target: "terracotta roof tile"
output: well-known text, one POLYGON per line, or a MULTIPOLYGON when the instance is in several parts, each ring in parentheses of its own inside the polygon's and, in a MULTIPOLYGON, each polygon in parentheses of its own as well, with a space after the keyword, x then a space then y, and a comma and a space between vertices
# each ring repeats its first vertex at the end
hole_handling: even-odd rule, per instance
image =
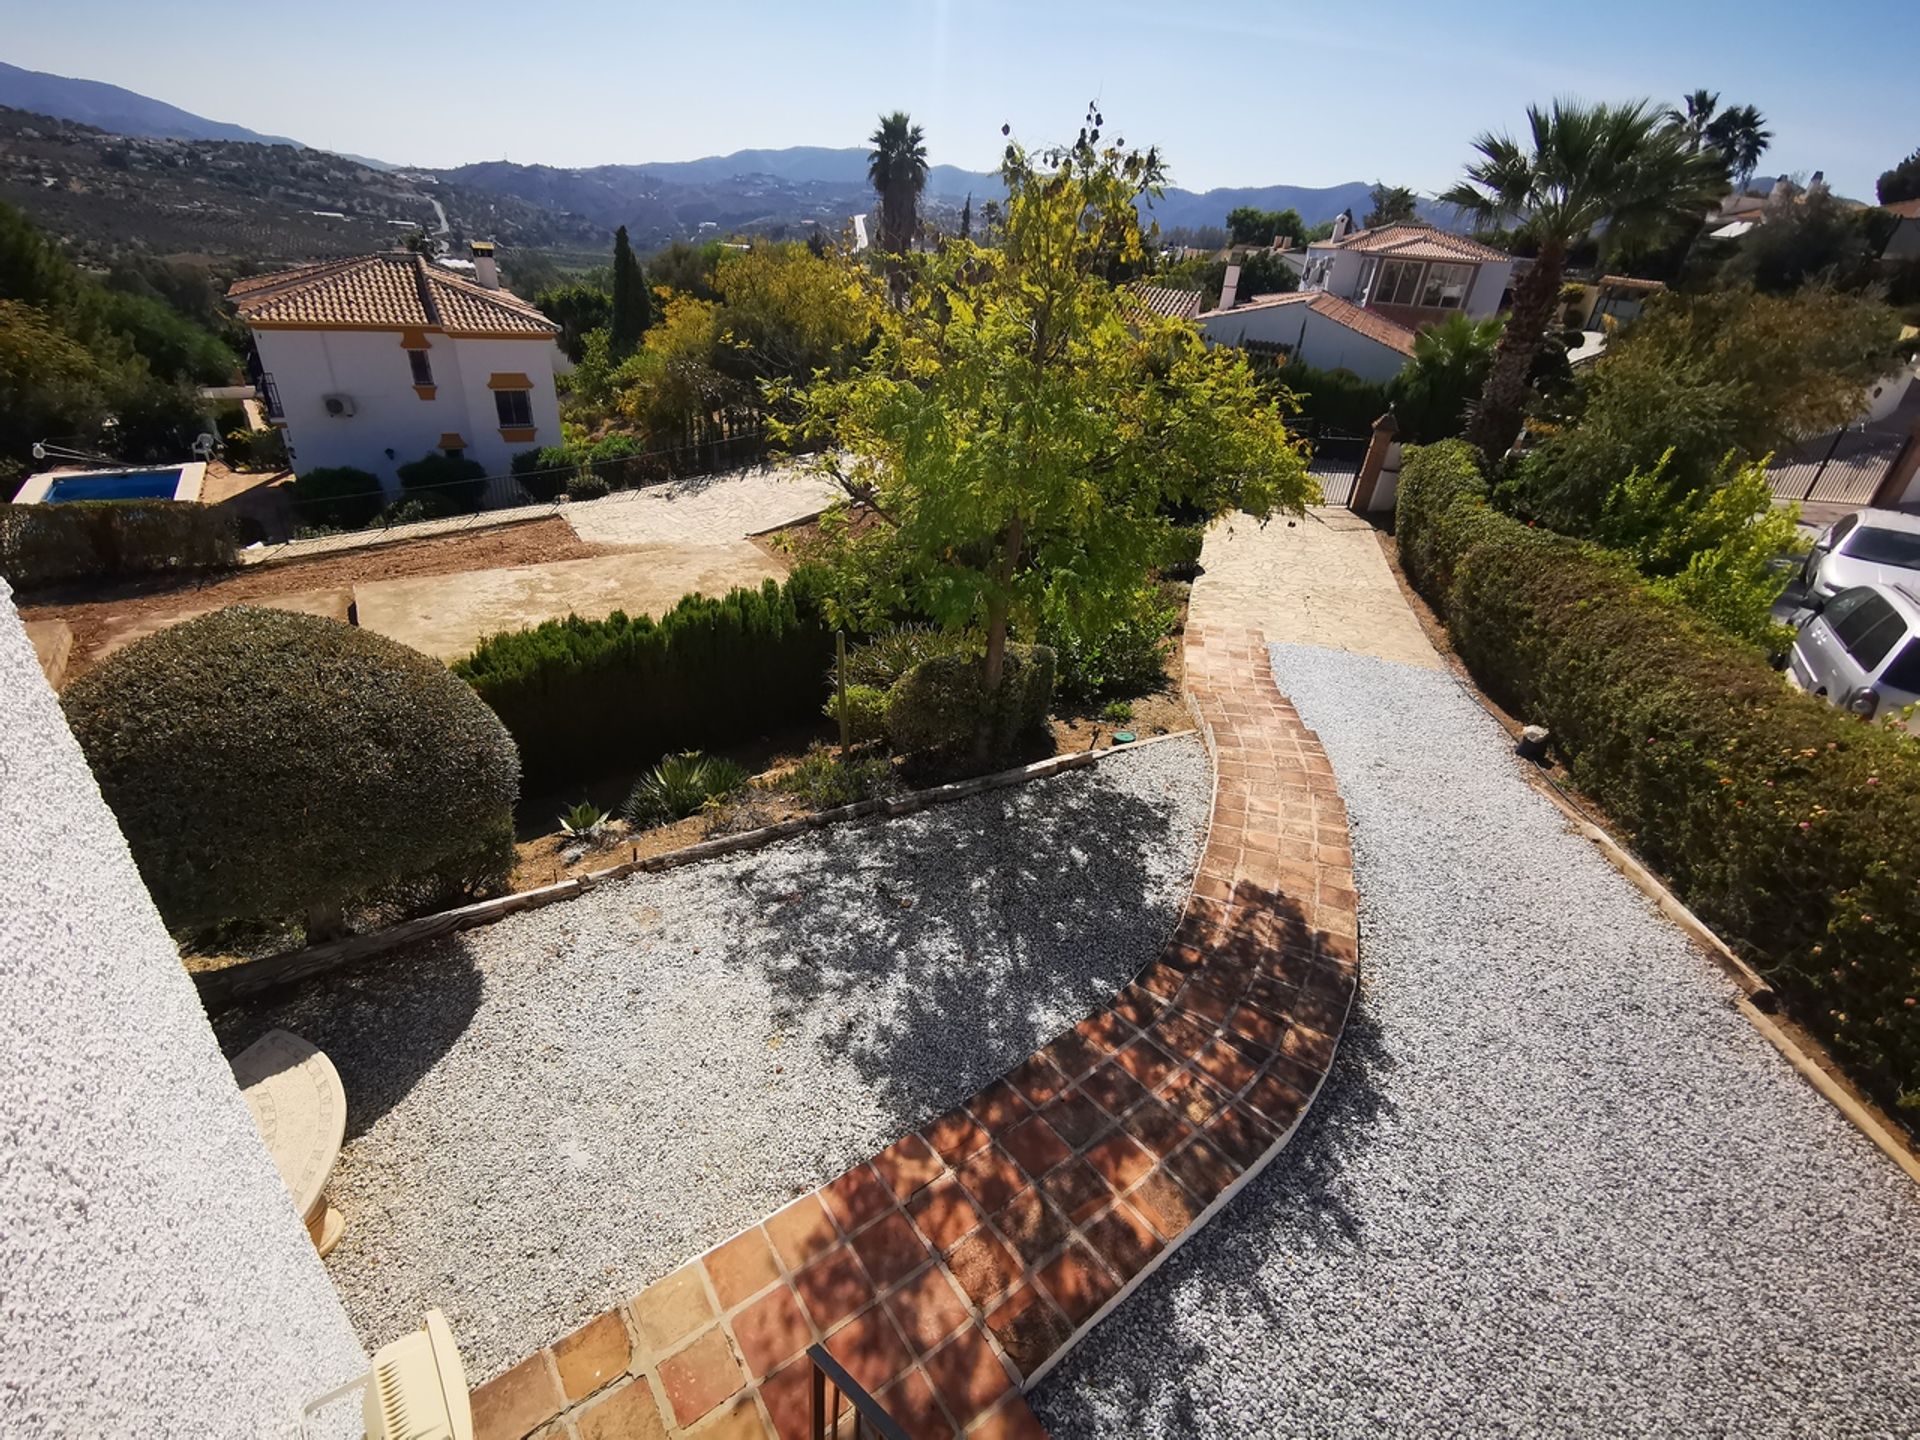
POLYGON ((1376 313, 1326 292, 1313 292, 1311 304, 1315 312, 1364 336, 1406 355, 1411 355, 1415 337, 1413 331, 1376 313))
POLYGON ((1315 242, 1332 248, 1369 253, 1389 254, 1402 258, 1482 263, 1510 259, 1507 254, 1467 237, 1456 235, 1433 226, 1414 223, 1395 223, 1356 232, 1338 241, 1315 242))
POLYGON ((245 322, 285 326, 359 325, 400 328, 436 328, 451 334, 504 333, 534 336, 556 333, 560 327, 511 292, 487 288, 454 275, 413 253, 395 252, 320 263, 236 282, 227 293, 245 322))
POLYGON ((1189 320, 1196 319, 1201 311, 1201 294, 1196 291, 1154 285, 1136 281, 1122 292, 1124 299, 1150 314, 1189 320))
POLYGON ((1885 204, 1879 207, 1908 220, 1920 220, 1920 197, 1915 199, 1885 204))

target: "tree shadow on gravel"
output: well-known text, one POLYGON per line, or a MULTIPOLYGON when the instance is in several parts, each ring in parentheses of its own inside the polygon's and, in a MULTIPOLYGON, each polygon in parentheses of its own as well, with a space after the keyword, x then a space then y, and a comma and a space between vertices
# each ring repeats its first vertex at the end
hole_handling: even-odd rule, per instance
POLYGON ((485 981, 464 938, 455 937, 331 971, 286 989, 244 1001, 211 1018, 217 1041, 230 1059, 271 1029, 284 1028, 318 1046, 339 1070, 347 1104, 347 1141, 358 1137, 403 1100, 465 1032, 479 1006, 485 981))
POLYGON ((1182 1436, 1220 1434, 1219 1396, 1195 1390, 1195 1380, 1211 1375, 1216 1356, 1205 1322, 1245 1325, 1239 1317, 1262 1316, 1280 1340, 1275 1369, 1240 1377, 1262 1388, 1270 1403, 1260 1413, 1245 1415, 1238 1433, 1295 1432, 1300 1426, 1280 1426, 1276 1415, 1290 1386, 1284 1370, 1285 1330, 1303 1319, 1285 1314, 1285 1286, 1247 1264, 1247 1250, 1272 1258, 1353 1248, 1364 1241, 1363 1222, 1349 1203, 1358 1163, 1370 1147, 1377 1120, 1395 1109, 1382 1084, 1396 1062, 1362 992, 1353 1002, 1333 1068, 1292 1140, 1261 1174, 1139 1288, 1030 1397, 1037 1415, 1058 1440, 1100 1434, 1116 1414, 1128 1417, 1131 1433, 1182 1436), (1149 1355, 1128 1344, 1126 1336, 1151 1337, 1149 1355))
POLYGON ((775 1025, 786 1031, 826 1020, 826 1043, 852 1065, 900 1132, 920 1125, 994 1080, 1083 1016, 1107 1004, 1139 967, 1156 956, 1178 917, 1191 877, 1190 861, 1180 860, 1177 880, 1155 879, 1147 855, 1172 843, 1173 801, 1127 794, 1077 771, 1053 780, 925 812, 927 827, 882 821, 830 832, 837 883, 811 890, 766 894, 757 919, 754 945, 773 996, 775 1025), (871 997, 888 985, 886 1018, 866 1014, 871 997))

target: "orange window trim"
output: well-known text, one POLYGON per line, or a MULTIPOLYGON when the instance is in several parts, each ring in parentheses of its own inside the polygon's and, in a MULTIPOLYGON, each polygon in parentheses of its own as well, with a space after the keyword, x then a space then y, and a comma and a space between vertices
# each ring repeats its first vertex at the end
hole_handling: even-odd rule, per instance
POLYGON ((460 434, 452 432, 442 433, 437 448, 444 450, 463 450, 467 448, 467 444, 460 434))
POLYGON ((432 348, 431 343, 426 337, 426 332, 424 328, 415 327, 402 330, 400 344, 402 349, 413 350, 426 350, 432 348))
POLYGON ((528 426, 526 427, 501 427, 499 432, 503 440, 510 443, 524 443, 533 441, 537 434, 537 427, 528 426))
POLYGON ((533 383, 527 375, 520 373, 504 373, 496 372, 491 375, 488 384, 488 389, 496 391, 530 391, 533 387, 533 383))
POLYGON ((435 385, 416 385, 412 386, 419 399, 429 401, 435 399, 437 389, 435 385))

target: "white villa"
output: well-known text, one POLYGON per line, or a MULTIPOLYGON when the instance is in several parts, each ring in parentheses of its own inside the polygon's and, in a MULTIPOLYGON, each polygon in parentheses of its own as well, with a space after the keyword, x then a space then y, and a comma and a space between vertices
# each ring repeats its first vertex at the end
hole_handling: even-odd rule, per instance
POLYGON ((316 263, 235 283, 228 295, 253 335, 263 372, 261 384, 270 421, 283 430, 296 475, 324 467, 351 466, 371 472, 393 488, 398 467, 433 452, 461 454, 482 464, 489 474, 506 474, 513 454, 560 440, 560 420, 554 375, 566 362, 555 341, 560 327, 500 285, 491 244, 474 244, 475 278, 465 279, 410 251, 316 263))
POLYGON ((1303 254, 1300 291, 1238 299, 1237 268, 1230 270, 1219 308, 1197 317, 1202 332, 1217 343, 1269 347, 1320 369, 1345 369, 1364 379, 1383 382, 1398 374, 1411 350, 1415 331, 1459 311, 1477 319, 1498 313, 1513 277, 1513 257, 1471 239, 1419 223, 1398 223, 1347 233, 1343 216, 1329 239, 1311 243, 1303 254))

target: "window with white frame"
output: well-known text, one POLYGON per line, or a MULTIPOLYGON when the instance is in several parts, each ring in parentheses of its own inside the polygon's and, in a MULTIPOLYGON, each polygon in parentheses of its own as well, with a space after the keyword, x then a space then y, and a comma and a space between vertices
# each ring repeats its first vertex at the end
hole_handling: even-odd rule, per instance
POLYGON ((1379 277, 1372 291, 1372 304, 1409 305, 1417 303, 1423 266, 1420 262, 1391 260, 1382 262, 1379 277))
POLYGON ((1441 308, 1461 308, 1473 281, 1476 267, 1464 264, 1436 264, 1428 266, 1419 304, 1423 306, 1441 308))

